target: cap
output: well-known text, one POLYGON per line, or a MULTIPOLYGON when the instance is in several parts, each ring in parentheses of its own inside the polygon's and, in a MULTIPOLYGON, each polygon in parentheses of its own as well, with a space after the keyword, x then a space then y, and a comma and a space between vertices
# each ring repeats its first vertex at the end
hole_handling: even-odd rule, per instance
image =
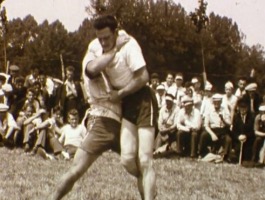
POLYGON ((225 88, 228 89, 233 89, 234 87, 232 83, 233 82, 228 81, 227 83, 226 81, 225 88))
POLYGON ((193 100, 190 96, 186 95, 181 99, 181 103, 182 102, 184 106, 191 105, 193 104, 193 100))
POLYGON ((179 75, 176 75, 175 80, 183 80, 183 76, 179 75))
POLYGON ((223 95, 217 93, 213 95, 212 98, 213 101, 221 101, 223 97, 223 95))
POLYGON ((255 83, 252 83, 248 84, 245 88, 246 91, 256 91, 257 87, 257 84, 255 83))
POLYGON ((206 81, 205 88, 206 91, 211 91, 213 86, 212 85, 209 81, 206 81))
POLYGON ((158 85, 156 88, 156 90, 165 90, 165 89, 164 85, 158 85))
POLYGON ((198 82, 199 82, 198 78, 194 77, 193 79, 192 77, 191 83, 194 84, 198 82))
POLYGON ((9 108, 9 106, 5 104, 1 103, 0 104, 0 112, 6 112, 9 108))
POLYGON ((171 94, 166 94, 165 99, 165 100, 172 101, 173 103, 174 99, 174 96, 171 94))
POLYGON ((261 104, 259 107, 259 111, 265 111, 265 104, 261 104))
POLYGON ((14 71, 19 71, 19 67, 16 65, 11 65, 9 68, 9 70, 14 71))

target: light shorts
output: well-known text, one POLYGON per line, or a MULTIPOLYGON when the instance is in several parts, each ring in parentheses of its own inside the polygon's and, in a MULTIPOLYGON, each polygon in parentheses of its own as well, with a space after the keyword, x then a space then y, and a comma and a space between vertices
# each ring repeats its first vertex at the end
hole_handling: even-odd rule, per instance
POLYGON ((122 101, 122 114, 123 118, 129 121, 139 127, 156 127, 157 125, 158 111, 158 106, 156 98, 154 93, 150 87, 146 86, 145 86, 138 91, 132 94, 125 97, 122 101))
POLYGON ((113 119, 105 117, 93 116, 89 116, 89 118, 87 124, 87 129, 88 133, 84 139, 80 147, 83 150, 90 154, 99 155, 106 151, 110 149, 118 153, 120 153, 120 133, 121 123, 113 119))

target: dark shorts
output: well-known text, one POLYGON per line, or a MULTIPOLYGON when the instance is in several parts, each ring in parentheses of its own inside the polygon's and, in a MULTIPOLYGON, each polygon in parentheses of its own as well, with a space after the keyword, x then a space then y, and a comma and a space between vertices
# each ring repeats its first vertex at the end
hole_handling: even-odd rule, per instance
POLYGON ((122 114, 123 118, 129 121, 139 127, 156 127, 157 125, 158 111, 158 106, 154 91, 149 87, 148 86, 144 86, 143 88, 136 92, 132 94, 125 97, 122 101, 122 114))
POLYGON ((99 155, 106 151, 110 149, 118 153, 120 153, 120 132, 121 124, 115 120, 110 118, 90 116, 87 123, 87 129, 88 133, 86 137, 84 139, 80 147, 83 150, 91 154, 99 155))

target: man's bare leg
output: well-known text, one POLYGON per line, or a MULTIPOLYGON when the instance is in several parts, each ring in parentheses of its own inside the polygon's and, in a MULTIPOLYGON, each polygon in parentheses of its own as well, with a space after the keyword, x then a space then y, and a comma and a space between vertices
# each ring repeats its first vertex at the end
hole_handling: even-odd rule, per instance
POLYGON ((78 149, 75 155, 73 163, 71 167, 66 174, 64 174, 59 182, 58 187, 57 187, 55 192, 52 195, 51 200, 58 200, 65 196, 72 188, 77 180, 83 175, 92 164, 98 157, 98 155, 93 155, 89 154, 85 151, 81 149, 78 149))
POLYGON ((153 151, 155 132, 154 127, 143 127, 138 129, 138 135, 139 141, 138 139, 139 147, 138 153, 139 159, 139 169, 141 173, 141 176, 139 177, 139 181, 143 180, 142 181, 143 188, 144 194, 144 200, 153 200, 155 196, 155 181, 156 181, 154 168, 153 167, 153 160, 152 162, 153 156, 153 151))
POLYGON ((138 165, 138 155, 137 157, 138 151, 138 144, 137 127, 133 124, 123 119, 122 123, 121 132, 121 164, 123 165, 127 172, 134 176, 138 179, 138 189, 142 198, 143 199, 144 199, 144 195, 142 182, 142 178, 138 165))

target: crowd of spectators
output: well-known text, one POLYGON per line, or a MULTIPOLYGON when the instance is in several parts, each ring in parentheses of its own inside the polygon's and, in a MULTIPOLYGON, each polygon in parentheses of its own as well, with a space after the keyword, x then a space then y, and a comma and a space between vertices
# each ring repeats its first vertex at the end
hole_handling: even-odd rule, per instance
POLYGON ((258 85, 254 80, 243 77, 239 78, 236 89, 234 85, 230 80, 225 83, 223 93, 217 93, 213 84, 208 81, 203 82, 199 77, 194 77, 189 81, 184 82, 184 77, 182 73, 168 73, 165 81, 160 81, 158 73, 152 73, 150 81, 150 86, 155 91, 159 107, 158 132, 155 143, 154 156, 159 157, 171 154, 172 152, 181 157, 188 157, 199 160, 220 163, 218 162, 240 163, 251 163, 251 166, 261 166, 264 161, 265 118, 265 99, 258 93, 258 85))
MULTIPOLYGON (((161 81, 158 74, 152 73, 149 85, 155 93, 159 107, 158 130, 155 141, 154 150, 154 156, 158 157, 173 153, 182 157, 188 157, 204 161, 241 163, 247 161, 254 163, 264 163, 265 115, 265 101, 258 91, 258 85, 254 80, 250 81, 245 77, 240 77, 236 88, 230 80, 225 83, 223 93, 216 93, 213 85, 207 80, 204 84, 200 77, 194 77, 189 81, 184 82, 183 73, 167 74, 165 81, 161 81)), ((15 65, 10 65, 8 74, 0 73, 0 146, 5 146, 11 149, 18 147, 31 155, 39 155, 45 158, 54 159, 62 158, 67 159, 73 157, 77 148, 86 134, 86 129, 82 121, 89 106, 87 101, 82 82, 74 80, 76 70, 71 66, 66 68, 65 81, 48 76, 38 67, 32 67, 30 74, 25 77, 21 76, 21 69, 15 65)))
POLYGON ((25 77, 21 76, 21 69, 16 65, 11 65, 8 70, 9 74, 0 73, 0 146, 5 146, 11 149, 16 148, 23 148, 24 152, 31 155, 37 154, 44 158, 51 159, 58 159, 60 158, 69 159, 74 156, 76 150, 85 136, 86 132, 86 128, 81 122, 86 110, 89 106, 85 97, 83 90, 82 83, 74 80, 75 75, 75 71, 74 67, 70 66, 65 69, 65 81, 48 76, 38 67, 32 67, 30 74, 25 77))

